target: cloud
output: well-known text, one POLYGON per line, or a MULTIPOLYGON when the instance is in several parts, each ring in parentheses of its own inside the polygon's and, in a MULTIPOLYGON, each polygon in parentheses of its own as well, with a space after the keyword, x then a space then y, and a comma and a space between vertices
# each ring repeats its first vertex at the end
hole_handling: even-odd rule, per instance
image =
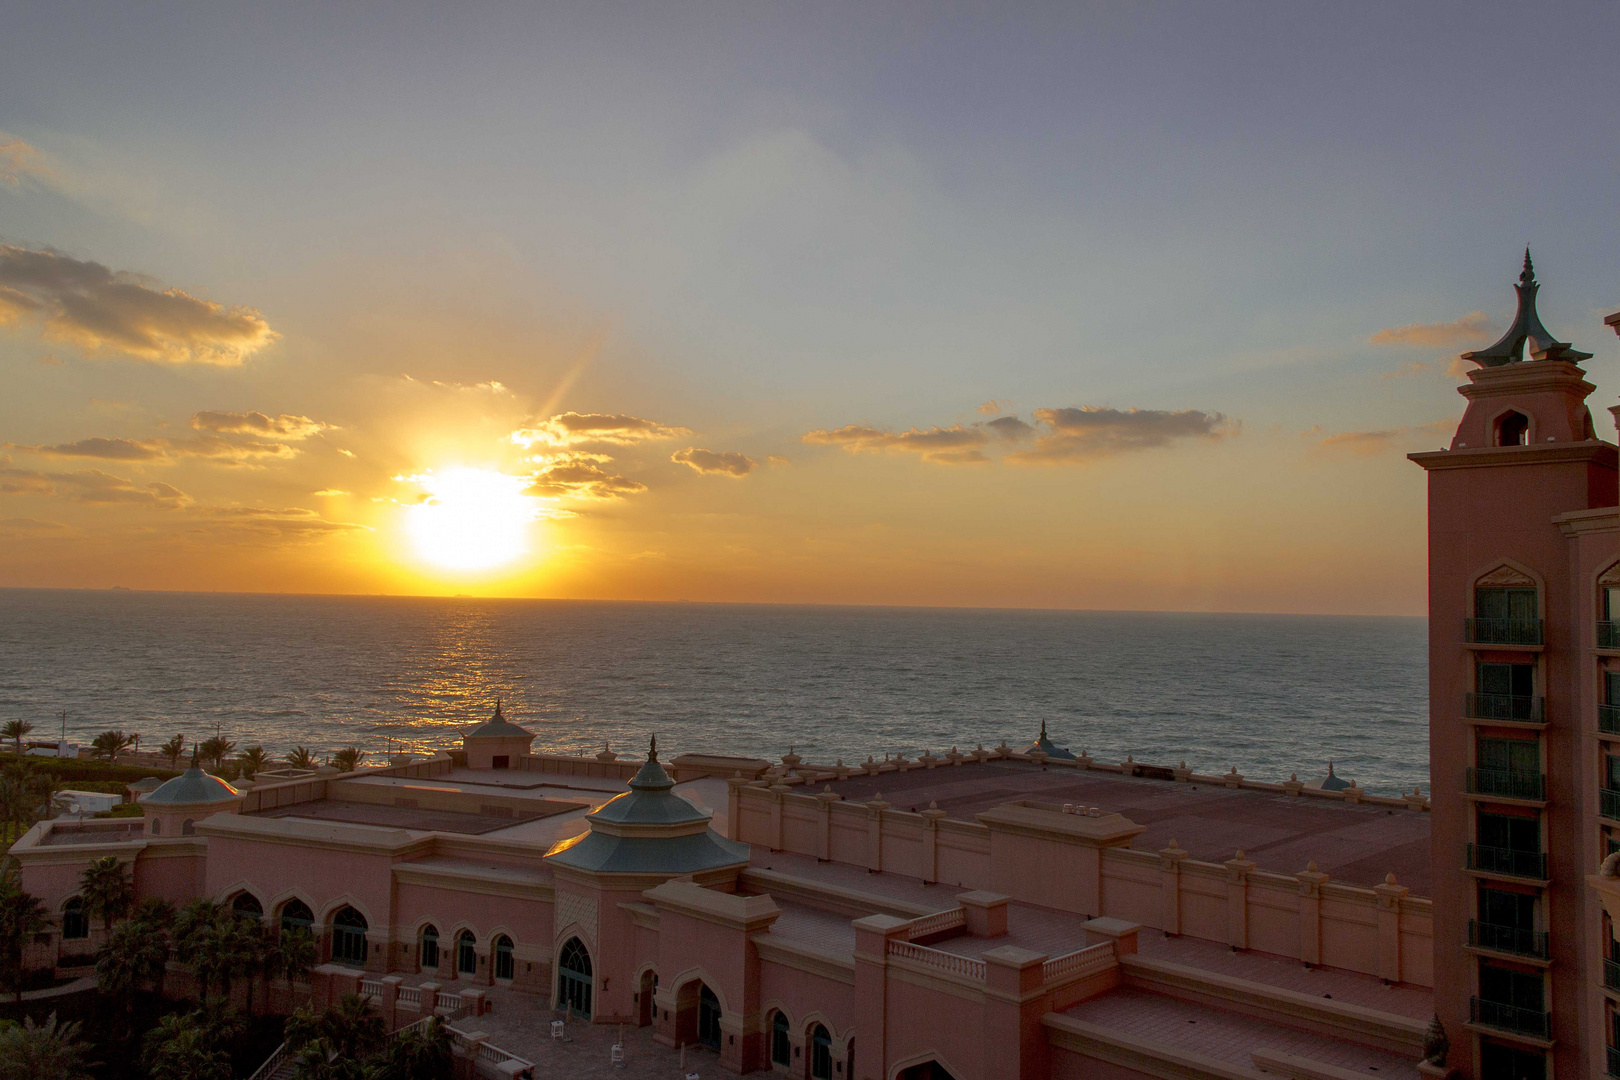
POLYGON ((260 412, 200 411, 191 416, 190 425, 193 429, 221 434, 249 434, 263 438, 296 441, 303 440, 323 431, 334 429, 332 425, 300 415, 282 414, 272 417, 260 412))
POLYGON ((944 464, 978 464, 989 460, 981 449, 990 439, 983 427, 957 424, 949 427, 912 428, 901 432, 892 432, 865 425, 850 425, 830 430, 812 430, 801 438, 808 445, 840 445, 851 453, 870 452, 917 453, 923 461, 944 464))
POLYGON ((549 459, 539 459, 546 462, 543 468, 532 477, 529 485, 521 493, 533 496, 606 500, 646 491, 646 485, 600 468, 610 459, 598 455, 582 454, 561 454, 549 459))
POLYGON ((1238 426, 1219 413, 1199 410, 1166 411, 1085 406, 1078 408, 1035 409, 1033 415, 1047 430, 1036 438, 1034 447, 1008 454, 1004 459, 1013 464, 1072 464, 1107 458, 1119 454, 1164 447, 1187 438, 1215 440, 1236 434, 1238 426))
POLYGON ((1430 372, 1434 370, 1434 364, 1417 361, 1411 361, 1396 370, 1383 372, 1378 375, 1382 379, 1390 379, 1416 376, 1430 372))
POLYGON ((230 308, 171 289, 160 291, 141 283, 134 275, 117 273, 100 264, 53 252, 0 244, 0 325, 41 320, 47 338, 70 343, 92 354, 118 355, 156 363, 235 366, 279 337, 256 311, 239 307, 230 308))
POLYGON ((0 518, 0 538, 15 539, 62 536, 71 533, 71 527, 63 523, 23 517, 0 518))
POLYGON ((206 459, 226 464, 239 464, 267 459, 289 460, 298 456, 301 451, 284 443, 234 439, 212 434, 204 434, 177 440, 160 437, 141 439, 91 437, 68 443, 45 445, 6 444, 8 448, 45 456, 89 458, 104 460, 166 462, 184 458, 206 459))
POLYGON ((44 153, 18 137, 0 131, 0 185, 18 189, 28 182, 51 186, 59 174, 59 167, 44 153))
POLYGON ((213 507, 202 510, 212 520, 198 524, 193 531, 256 535, 262 537, 294 540, 313 539, 336 534, 370 531, 370 527, 358 524, 325 520, 315 511, 299 508, 234 507, 213 507))
POLYGON ((190 497, 171 485, 157 481, 140 485, 129 480, 94 469, 65 473, 40 472, 0 466, 0 494, 52 495, 90 504, 131 503, 155 506, 166 509, 177 509, 190 503, 190 497))
MULTIPOLYGON (((1320 438, 1316 443, 1315 452, 1325 454, 1342 453, 1358 457, 1371 457, 1409 443, 1419 436, 1445 435, 1455 431, 1455 420, 1443 419, 1418 425, 1378 430, 1342 432, 1320 438)), ((1315 427, 1304 433, 1307 438, 1319 435, 1321 428, 1315 427)))
POLYGON ((1396 346, 1417 346, 1435 348, 1444 348, 1489 339, 1489 318, 1483 312, 1475 311, 1453 321, 1444 323, 1412 324, 1400 327, 1381 329, 1369 338, 1370 344, 1396 346))
POLYGON ((739 452, 717 452, 691 447, 673 453, 671 461, 689 466, 701 474, 716 474, 739 478, 744 477, 757 467, 757 462, 739 452))
POLYGON ((977 407, 977 411, 982 414, 995 414, 1004 411, 1006 407, 1010 405, 1010 401, 1003 399, 992 399, 981 404, 977 407))
POLYGON ((784 456, 771 454, 767 456, 767 463, 773 467, 788 467, 793 464, 792 460, 784 456))
POLYGON ((353 493, 341 489, 329 488, 313 492, 312 494, 318 497, 339 497, 351 495, 353 493))
POLYGON ((984 426, 1005 440, 1015 441, 1025 438, 1033 434, 1036 429, 1031 425, 1021 420, 1015 415, 999 416, 993 420, 986 422, 984 426))
POLYGON ((648 441, 689 437, 692 431, 684 427, 668 425, 624 414, 584 414, 568 411, 513 432, 509 439, 514 443, 526 447, 539 443, 557 447, 564 447, 590 443, 625 445, 648 441))

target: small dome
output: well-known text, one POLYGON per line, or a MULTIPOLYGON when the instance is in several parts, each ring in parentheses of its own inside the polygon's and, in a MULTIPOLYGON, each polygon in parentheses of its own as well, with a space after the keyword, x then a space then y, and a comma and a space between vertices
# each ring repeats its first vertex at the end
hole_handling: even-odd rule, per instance
POLYGON ((1305 788, 1332 792, 1342 791, 1352 786, 1352 783, 1336 776, 1333 763, 1330 758, 1327 775, 1315 781, 1305 784, 1305 788))
POLYGON ((198 765, 193 765, 180 775, 160 785, 142 800, 143 805, 192 805, 231 802, 240 797, 240 793, 231 785, 224 780, 206 773, 198 765))
POLYGON ((1045 721, 1043 720, 1041 726, 1040 734, 1037 740, 1024 750, 1025 754, 1039 752, 1045 755, 1048 759, 1069 760, 1074 760, 1075 756, 1068 750, 1055 745, 1048 738, 1045 721))
POLYGON ((531 739, 535 736, 527 730, 506 720, 503 714, 501 704, 498 699, 493 715, 488 719, 465 732, 463 738, 524 738, 531 739))

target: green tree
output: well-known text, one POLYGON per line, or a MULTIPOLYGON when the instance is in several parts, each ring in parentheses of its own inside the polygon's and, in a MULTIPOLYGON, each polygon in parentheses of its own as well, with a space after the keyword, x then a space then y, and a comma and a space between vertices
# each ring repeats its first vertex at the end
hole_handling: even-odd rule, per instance
POLYGON ((185 739, 183 734, 178 734, 160 746, 159 752, 168 759, 172 768, 177 766, 178 758, 184 753, 185 739))
POLYGON ((107 758, 111 764, 116 764, 118 756, 128 751, 134 739, 119 730, 108 730, 96 736, 91 745, 93 756, 107 758))
POLYGON ((176 916, 174 905, 166 900, 149 897, 139 901, 134 908, 132 919, 155 930, 160 930, 167 934, 173 926, 176 916))
POLYGON ((378 1071, 382 1080, 448 1080, 453 1070, 451 1038, 447 1027, 439 1017, 432 1017, 422 1028, 400 1034, 391 1041, 383 1055, 382 1065, 378 1071))
POLYGON ((367 754, 352 745, 337 751, 331 758, 331 764, 341 772, 353 772, 361 761, 367 754))
POLYGON ((59 1023, 54 1012, 43 1024, 37 1025, 26 1016, 21 1024, 11 1021, 0 1021, 0 1080, 91 1080, 90 1046, 80 1038, 78 1023, 59 1023))
POLYGON ((315 939, 310 930, 300 927, 283 930, 279 936, 274 958, 271 962, 270 975, 278 974, 295 981, 303 978, 316 964, 318 960, 315 939))
POLYGON ((14 741, 15 751, 20 757, 23 752, 22 739, 34 729, 34 725, 30 722, 19 719, 13 719, 0 726, 0 737, 14 741))
POLYGON ((384 1020, 365 996, 345 995, 332 1007, 318 1014, 307 1008, 300 1009, 287 1019, 284 1030, 288 1052, 296 1056, 295 1080, 375 1080, 385 1073, 388 1036, 384 1020))
POLYGON ((296 769, 313 769, 315 765, 315 758, 308 749, 300 745, 295 748, 285 756, 286 761, 296 769))
POLYGON ((160 995, 169 952, 168 934, 160 928, 134 920, 127 920, 115 927, 98 954, 96 968, 98 986, 103 993, 124 1003, 126 1014, 133 1012, 137 997, 148 987, 160 995))
POLYGON ((232 1073, 229 1054, 224 1048, 228 1043, 220 1041, 218 1032, 202 1009, 186 1013, 174 1013, 164 1016, 157 1025, 147 1033, 145 1041, 145 1063, 154 1080, 231 1080, 232 1073))
POLYGON ((184 905, 175 916, 172 933, 177 959, 191 967, 199 982, 201 996, 205 1001, 208 996, 210 979, 217 967, 212 959, 205 959, 214 947, 212 936, 214 926, 222 914, 221 906, 206 898, 197 898, 184 905))
POLYGON ((34 937, 50 925, 48 913, 40 901, 23 890, 13 870, 0 875, 0 985, 14 993, 20 1003, 25 972, 24 965, 25 950, 34 937))
POLYGON ((235 748, 235 743, 220 736, 216 736, 205 740, 198 745, 197 752, 200 760, 213 764, 216 769, 220 767, 224 760, 235 748))
POLYGON ((0 815, 8 827, 8 833, 25 831, 48 813, 55 786, 50 776, 42 771, 36 763, 26 758, 18 758, 6 764, 0 771, 0 815))
POLYGON ((239 756, 238 761, 241 770, 241 774, 244 778, 251 779, 270 765, 272 761, 271 756, 259 744, 245 748, 239 756))
POLYGON ((90 863, 80 876, 80 893, 87 917, 100 917, 105 932, 110 934, 114 922, 128 913, 134 902, 133 883, 125 868, 116 856, 108 855, 90 863))

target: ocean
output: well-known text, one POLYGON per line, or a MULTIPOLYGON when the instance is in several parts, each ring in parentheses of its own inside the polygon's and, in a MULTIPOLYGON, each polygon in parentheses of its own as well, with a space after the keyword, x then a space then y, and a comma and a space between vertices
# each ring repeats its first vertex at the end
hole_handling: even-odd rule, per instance
POLYGON ((1399 618, 303 596, 0 589, 0 719, 31 719, 37 739, 61 732, 82 743, 109 727, 140 733, 147 750, 179 732, 189 740, 221 733, 241 747, 258 744, 279 755, 298 744, 322 752, 353 744, 379 758, 394 744, 419 751, 459 745, 459 729, 487 717, 499 696, 509 718, 537 732, 536 749, 641 754, 654 731, 666 756, 688 750, 779 757, 791 748, 813 762, 1031 742, 1044 720, 1054 742, 1108 760, 1135 759, 1270 780, 1319 777, 1333 759, 1337 773, 1378 794, 1429 784, 1425 619, 1399 618))

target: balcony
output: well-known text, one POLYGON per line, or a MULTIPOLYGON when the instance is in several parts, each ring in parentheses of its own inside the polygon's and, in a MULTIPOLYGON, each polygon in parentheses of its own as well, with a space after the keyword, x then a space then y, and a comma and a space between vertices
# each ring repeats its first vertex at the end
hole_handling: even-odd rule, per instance
POLYGON ((1550 1014, 1544 1011, 1529 1009, 1471 997, 1470 1022, 1499 1030, 1546 1040, 1550 1038, 1550 1014))
POLYGON ((1620 821, 1620 792, 1605 788, 1599 790, 1600 800, 1599 812, 1601 816, 1614 821, 1620 821))
POLYGON ((1535 723, 1544 723, 1544 698, 1503 694, 1479 693, 1467 693, 1465 697, 1465 716, 1470 719, 1501 720, 1535 723))
POLYGON ((1510 954, 1545 960, 1549 958, 1549 933, 1469 920, 1469 946, 1510 954))
POLYGON ((1474 618, 1465 620, 1465 642, 1472 644, 1539 646, 1543 644, 1543 619, 1474 618))
POLYGON ((1605 987, 1612 990, 1620 990, 1620 963, 1606 957, 1603 962, 1603 982, 1605 987))
POLYGON ((1600 731, 1610 734, 1620 734, 1620 705, 1600 704, 1598 708, 1598 723, 1600 731))
POLYGON ((1469 794, 1506 798, 1540 801, 1545 800, 1545 780, 1541 774, 1489 768, 1467 768, 1466 773, 1466 789, 1469 794))
POLYGON ((1541 881, 1547 879, 1547 857, 1545 853, 1506 848, 1467 844, 1467 868, 1473 870, 1541 881))
POLYGON ((1598 621, 1597 626, 1597 647, 1605 649, 1620 649, 1620 621, 1598 621))

